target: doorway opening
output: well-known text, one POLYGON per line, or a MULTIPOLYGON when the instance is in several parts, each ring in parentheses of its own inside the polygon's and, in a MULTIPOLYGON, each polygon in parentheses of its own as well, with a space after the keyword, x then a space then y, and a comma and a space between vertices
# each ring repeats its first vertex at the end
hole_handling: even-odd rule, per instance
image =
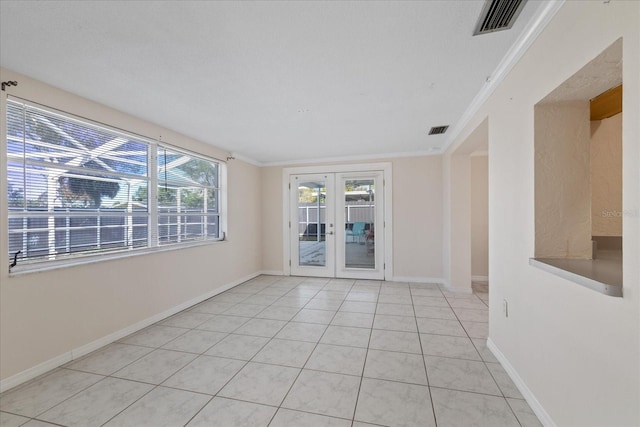
POLYGON ((391 198, 386 176, 390 174, 390 164, 335 166, 318 173, 320 167, 285 169, 286 195, 285 217, 287 234, 285 240, 285 271, 292 275, 382 280, 390 276, 387 269, 391 251, 388 244, 390 237, 390 205, 384 201, 391 198))

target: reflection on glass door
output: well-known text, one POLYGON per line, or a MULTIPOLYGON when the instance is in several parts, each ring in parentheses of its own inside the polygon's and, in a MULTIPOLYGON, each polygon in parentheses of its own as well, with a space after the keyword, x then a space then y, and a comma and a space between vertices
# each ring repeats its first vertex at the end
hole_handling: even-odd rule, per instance
POLYGON ((344 181, 345 225, 345 235, 344 244, 345 264, 346 268, 366 268, 371 269, 375 268, 375 181, 371 179, 349 179, 344 181))
POLYGON ((301 275, 324 276, 332 276, 334 272, 334 226, 333 222, 334 212, 333 193, 334 179, 333 175, 300 175, 291 177, 290 193, 292 210, 291 215, 291 238, 292 274, 301 275))
POLYGON ((384 224, 383 220, 384 206, 383 176, 382 172, 375 172, 346 173, 336 174, 337 211, 336 222, 340 225, 336 239, 337 244, 336 259, 336 277, 343 277, 369 279, 384 279, 384 224))

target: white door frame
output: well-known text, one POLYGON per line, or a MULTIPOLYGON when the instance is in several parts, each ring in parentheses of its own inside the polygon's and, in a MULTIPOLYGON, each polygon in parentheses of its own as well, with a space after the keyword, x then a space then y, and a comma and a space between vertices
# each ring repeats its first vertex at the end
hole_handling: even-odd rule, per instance
MULTIPOLYGON (((290 208, 290 231, 289 235, 291 256, 291 260, 290 269, 293 274, 298 275, 321 277, 326 277, 332 274, 335 270, 335 264, 336 260, 335 251, 336 246, 335 243, 336 236, 334 224, 336 208, 334 204, 336 200, 334 193, 336 188, 334 180, 336 175, 332 173, 325 173, 321 174, 306 174, 300 175, 294 174, 290 175, 290 200, 289 204, 290 208), (299 256, 300 242, 297 227, 298 221, 294 222, 293 218, 298 218, 298 189, 301 182, 309 182, 306 180, 315 181, 324 181, 326 190, 325 205, 325 222, 326 226, 325 241, 325 262, 323 266, 307 265, 299 265, 300 258, 299 256), (297 178, 301 178, 296 182, 293 181, 297 178), (292 233, 295 228, 297 233, 292 233)), ((319 208, 317 214, 318 222, 318 226, 316 231, 318 240, 320 243, 321 233, 321 211, 319 208)), ((320 206, 321 195, 318 191, 318 209, 320 206)))
POLYGON ((285 275, 291 275, 290 225, 289 227, 291 203, 289 184, 291 175, 333 173, 363 172, 370 171, 383 171, 384 211, 384 279, 391 280, 393 276, 393 227, 392 204, 392 162, 385 162, 383 163, 367 163, 336 165, 314 166, 283 168, 282 183, 282 192, 283 208, 282 212, 283 240, 283 271, 285 275))
POLYGON ((365 180, 370 179, 375 182, 376 193, 374 204, 375 213, 372 222, 375 228, 384 228, 384 208, 385 204, 384 191, 378 193, 378 189, 383 188, 384 172, 380 171, 365 171, 361 172, 335 173, 335 179, 336 187, 335 191, 336 201, 335 223, 340 225, 336 227, 335 252, 335 277, 340 278, 349 278, 379 280, 384 278, 384 253, 385 233, 380 233, 373 241, 374 268, 347 267, 346 248, 346 225, 345 181, 352 178, 365 180))

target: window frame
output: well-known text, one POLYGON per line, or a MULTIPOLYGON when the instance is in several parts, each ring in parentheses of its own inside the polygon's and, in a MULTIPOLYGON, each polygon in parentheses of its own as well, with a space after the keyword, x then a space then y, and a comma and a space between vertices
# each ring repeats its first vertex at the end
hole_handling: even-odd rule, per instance
MULTIPOLYGON (((4 255, 9 257, 9 275, 13 276, 31 272, 48 270, 154 253, 213 244, 225 241, 227 232, 227 166, 225 161, 171 144, 161 140, 151 138, 66 111, 14 96, 7 96, 2 101, 2 123, 5 124, 2 139, 4 143, 2 157, 3 166, 2 170, 3 181, 7 181, 7 186, 3 186, 3 209, 7 219, 3 224, 7 251, 4 255), (147 151, 146 161, 147 177, 147 212, 137 212, 136 217, 146 216, 148 218, 146 244, 138 247, 125 247, 105 249, 98 251, 81 251, 56 255, 55 260, 46 257, 31 259, 18 259, 17 266, 11 267, 13 254, 9 253, 9 233, 10 219, 29 216, 29 211, 11 212, 9 207, 8 190, 9 159, 8 130, 7 121, 10 103, 16 105, 21 109, 31 107, 92 128, 96 128, 110 133, 123 136, 146 145, 147 151), (189 239, 185 241, 160 243, 159 238, 158 220, 159 216, 157 190, 159 185, 157 153, 162 148, 197 159, 213 163, 217 166, 217 181, 218 207, 217 212, 209 214, 218 216, 218 236, 189 239)), ((55 212, 53 216, 48 212, 42 212, 45 218, 66 218, 63 212, 55 212)), ((88 211, 84 216, 98 218, 105 215, 99 212, 88 211)), ((207 206, 204 210, 200 215, 207 216, 207 206)), ((121 217, 127 218, 126 211, 121 217)), ((22 167, 26 171, 26 163, 22 167)))

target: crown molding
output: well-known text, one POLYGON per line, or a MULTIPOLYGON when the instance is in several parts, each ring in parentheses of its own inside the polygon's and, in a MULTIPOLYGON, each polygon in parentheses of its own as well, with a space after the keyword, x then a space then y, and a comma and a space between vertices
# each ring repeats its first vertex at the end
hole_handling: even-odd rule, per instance
POLYGON ((260 167, 264 166, 265 165, 261 162, 250 157, 234 152, 233 152, 229 155, 235 159, 248 163, 255 166, 260 167))
POLYGON ((441 151, 446 152, 456 140, 464 129, 504 79, 542 32, 555 15, 561 8, 564 4, 566 0, 548 0, 530 20, 518 38, 502 59, 488 80, 471 102, 461 117, 454 126, 441 151))
POLYGON ((261 163, 261 166, 265 167, 276 166, 288 166, 306 164, 331 163, 350 162, 368 160, 374 160, 378 159, 382 160, 392 158, 415 157, 431 156, 442 155, 442 150, 420 150, 422 151, 400 152, 356 155, 319 158, 287 160, 285 161, 265 162, 261 163))

